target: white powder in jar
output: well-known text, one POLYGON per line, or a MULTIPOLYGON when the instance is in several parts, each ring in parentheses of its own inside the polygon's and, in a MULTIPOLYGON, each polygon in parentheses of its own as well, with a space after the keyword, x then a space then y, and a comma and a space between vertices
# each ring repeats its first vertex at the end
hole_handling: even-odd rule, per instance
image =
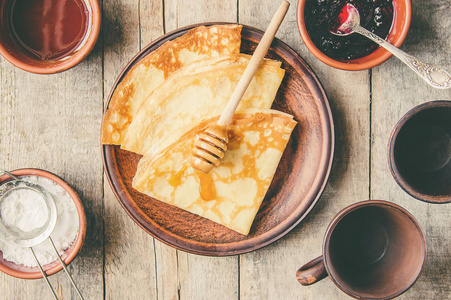
MULTIPOLYGON (((79 224, 78 213, 75 204, 66 190, 52 180, 38 176, 23 176, 20 179, 36 183, 52 195, 56 205, 57 211, 57 220, 54 231, 52 232, 51 237, 60 255, 73 244, 78 234, 79 224)), ((4 201, 9 200, 1 205, 2 214, 2 219, 6 226, 12 225, 23 231, 30 231, 39 227, 41 220, 37 220, 39 212, 42 212, 42 208, 33 207, 32 211, 37 212, 36 216, 32 216, 27 220, 23 219, 30 209, 24 209, 23 214, 13 210, 21 208, 15 205, 18 201, 24 204, 28 204, 38 199, 33 195, 24 193, 23 191, 31 191, 21 189, 16 191, 12 191, 10 195, 6 195, 4 201), (28 196, 35 199, 33 200, 24 200, 16 201, 18 196, 28 196)), ((22 264, 28 267, 35 267, 37 265, 29 249, 10 243, 5 243, 0 240, 0 250, 3 254, 3 258, 17 264, 22 264)), ((48 264, 58 259, 49 241, 46 240, 40 244, 32 247, 41 265, 48 264)), ((46 209, 44 213, 48 213, 46 209)), ((40 201, 45 201, 41 198, 40 201)))

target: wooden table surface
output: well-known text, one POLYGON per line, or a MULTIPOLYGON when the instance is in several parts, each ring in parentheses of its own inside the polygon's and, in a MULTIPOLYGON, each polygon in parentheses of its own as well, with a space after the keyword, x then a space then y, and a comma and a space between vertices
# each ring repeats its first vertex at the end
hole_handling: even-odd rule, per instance
MULTIPOLYGON (((451 204, 439 205, 427 204, 412 198, 402 191, 390 174, 387 161, 387 146, 390 132, 398 120, 413 106, 435 99, 451 100, 451 90, 437 90, 430 87, 394 57, 372 70, 353 72, 337 70, 322 63, 309 52, 301 40, 296 23, 296 4, 294 0, 277 36, 300 54, 316 73, 328 96, 334 118, 336 142, 334 163, 326 189, 311 213, 290 233, 278 241, 262 249, 243 255, 219 258, 198 256, 176 250, 154 239, 135 224, 118 203, 104 175, 100 150, 100 128, 104 102, 116 78, 127 63, 141 48, 165 33, 186 25, 209 21, 226 21, 247 24, 264 30, 280 2, 273 0, 111 0, 101 3, 103 16, 101 32, 94 50, 83 62, 70 70, 56 75, 37 75, 25 72, 0 59, 0 169, 39 168, 53 172, 66 180, 81 196, 88 217, 88 231, 84 247, 69 268, 86 299, 348 299, 328 278, 310 287, 300 286, 295 277, 296 270, 303 264, 319 255, 324 234, 328 223, 339 210, 355 202, 370 199, 389 200, 404 207, 417 218, 426 236, 428 255, 425 268, 418 282, 399 299, 451 299, 451 204)), ((412 24, 402 49, 426 61, 451 70, 451 2, 447 0, 412 0, 412 24)), ((0 273, 0 299, 52 299, 43 280, 21 280, 0 273)), ((78 299, 63 271, 49 278, 63 299, 78 299)))

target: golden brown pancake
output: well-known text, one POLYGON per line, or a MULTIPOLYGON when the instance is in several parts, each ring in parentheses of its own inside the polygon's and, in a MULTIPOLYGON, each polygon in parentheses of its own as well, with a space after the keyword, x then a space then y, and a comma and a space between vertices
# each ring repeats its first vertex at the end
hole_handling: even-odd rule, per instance
POLYGON ((191 130, 174 143, 157 155, 152 154, 143 156, 138 165, 137 172, 133 180, 133 187, 139 191, 161 201, 206 218, 223 225, 244 235, 248 234, 254 218, 269 187, 292 131, 296 124, 290 115, 274 110, 259 110, 236 114, 229 128, 229 147, 220 165, 207 174, 196 171, 189 164, 190 152, 194 144, 197 134, 204 131, 206 127, 216 122, 218 118, 209 119, 191 130))
MULTIPOLYGON (((130 151, 140 154, 151 152, 155 154, 174 142, 203 119, 220 114, 224 109, 249 61, 249 56, 243 55, 232 56, 199 61, 176 72, 154 91, 142 104, 129 127, 122 142, 121 148, 130 151)), ((270 109, 283 78, 285 71, 279 67, 281 63, 269 60, 262 63, 243 97, 238 110, 253 108, 270 109)))
POLYGON ((103 120, 102 129, 102 144, 121 144, 126 131, 141 104, 153 90, 161 84, 168 77, 177 70, 193 62, 207 58, 228 55, 235 55, 239 53, 241 42, 241 25, 216 25, 210 27, 200 26, 189 31, 184 35, 176 39, 167 42, 157 49, 145 57, 132 68, 118 86, 114 92, 103 120))

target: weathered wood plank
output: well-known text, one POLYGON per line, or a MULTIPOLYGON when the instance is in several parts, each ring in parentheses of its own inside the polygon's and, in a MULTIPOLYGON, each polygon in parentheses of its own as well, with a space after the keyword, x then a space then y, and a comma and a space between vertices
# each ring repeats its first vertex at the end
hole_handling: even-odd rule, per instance
MULTIPOLYGON (((276 36, 295 49, 313 69, 322 83, 330 102, 335 124, 336 143, 334 164, 326 190, 316 206, 305 220, 289 234, 279 241, 261 250, 240 257, 240 299, 348 299, 328 278, 310 287, 302 287, 296 280, 295 273, 299 267, 321 254, 321 246, 326 227, 334 215, 341 209, 354 202, 368 199, 369 169, 369 80, 367 71, 357 72, 349 72, 337 70, 322 63, 313 56, 303 44, 296 25, 296 5, 292 2, 290 9, 276 36)), ((279 5, 280 1, 239 1, 239 22, 265 30, 273 14, 279 5)))
POLYGON ((212 1, 202 0, 197 1, 187 0, 165 0, 165 19, 166 33, 181 27, 193 24, 205 22, 213 22, 217 21, 226 22, 237 22, 237 1, 235 0, 212 1))
MULTIPOLYGON (((71 70, 56 75, 36 75, 19 70, 8 63, 2 58, 0 62, 1 73, 0 148, 0 168, 7 169, 30 167, 45 169, 58 175, 64 179, 79 193, 86 210, 88 222, 87 238, 81 252, 69 268, 82 293, 96 299, 103 297, 103 270, 101 201, 102 195, 102 167, 99 159, 98 132, 92 128, 99 128, 102 109, 101 101, 102 91, 101 47, 97 46, 87 59, 71 70)), ((44 299, 52 297, 43 280, 22 280, 10 277, 2 273, 0 283, 1 299, 44 299)), ((59 295, 67 299, 77 299, 77 297, 63 271, 50 278, 59 295)))
MULTIPOLYGON (((144 231, 130 218, 119 204, 106 180, 105 183, 105 216, 105 298, 110 299, 157 299, 157 275, 154 239, 144 231)), ((104 15, 105 45, 104 64, 105 68, 104 83, 105 98, 109 93, 112 85, 123 68, 128 62, 139 50, 153 39, 163 34, 163 6, 161 0, 152 0, 146 1, 133 0, 129 1, 122 1, 104 2, 104 15)))
MULTIPOLYGON (((437 205, 424 203, 409 196, 397 185, 390 173, 387 161, 387 150, 390 134, 397 121, 409 110, 415 106, 428 101, 441 99, 451 100, 451 90, 437 90, 430 87, 404 64, 392 57, 386 62, 373 70, 372 129, 371 168, 371 198, 389 200, 402 206, 412 213, 421 225, 427 241, 428 255, 423 273, 418 282, 404 295, 399 299, 451 299, 450 277, 451 273, 451 221, 449 217, 451 210, 450 205, 437 205)), ((441 66, 451 72, 451 62, 449 58, 449 51, 451 44, 451 20, 449 16, 450 3, 438 0, 423 0, 413 2, 412 13, 412 21, 409 33, 401 49, 427 62, 441 66)))
POLYGON ((167 245, 155 240, 155 250, 156 262, 157 284, 158 300, 165 299, 179 299, 179 282, 178 271, 177 250, 167 245))

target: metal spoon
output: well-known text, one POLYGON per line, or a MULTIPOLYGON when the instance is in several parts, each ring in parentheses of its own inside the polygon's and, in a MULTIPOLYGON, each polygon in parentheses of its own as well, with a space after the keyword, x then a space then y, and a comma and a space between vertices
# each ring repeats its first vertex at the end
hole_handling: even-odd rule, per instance
POLYGON ((330 33, 340 36, 345 36, 356 32, 372 40, 390 52, 406 64, 422 78, 434 88, 443 89, 451 88, 451 75, 446 71, 436 66, 425 63, 399 49, 373 33, 360 26, 360 16, 356 7, 348 3, 343 9, 338 21, 343 22, 334 28, 330 28, 330 33), (340 19, 343 15, 346 19, 340 19))

